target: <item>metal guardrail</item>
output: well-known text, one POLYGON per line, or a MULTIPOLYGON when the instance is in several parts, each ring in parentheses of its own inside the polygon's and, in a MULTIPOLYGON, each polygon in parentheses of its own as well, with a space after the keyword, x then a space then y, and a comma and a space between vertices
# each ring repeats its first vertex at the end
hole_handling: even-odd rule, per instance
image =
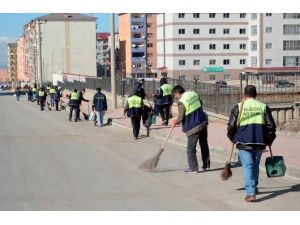
MULTIPOLYGON (((167 78, 168 83, 173 86, 180 85, 186 90, 192 90, 197 93, 203 102, 203 107, 207 110, 228 116, 231 110, 241 99, 241 91, 240 87, 227 85, 226 86, 196 81, 191 81, 167 78)), ((295 90, 287 92, 283 90, 281 93, 276 87, 276 91, 263 91, 258 87, 258 96, 256 98, 267 103, 292 103, 300 99, 300 93, 295 90)), ((86 82, 81 82, 77 81, 71 82, 58 82, 58 85, 65 89, 69 89, 69 90, 86 88, 95 90, 97 87, 101 87, 102 91, 111 92, 111 82, 110 78, 86 78, 86 82)), ((134 86, 137 80, 128 78, 121 80, 116 80, 116 87, 117 95, 122 96, 128 95, 133 92, 134 86)), ((153 80, 150 81, 146 80, 144 84, 144 90, 151 101, 152 97, 152 93, 157 93, 159 89, 159 81, 153 80)))

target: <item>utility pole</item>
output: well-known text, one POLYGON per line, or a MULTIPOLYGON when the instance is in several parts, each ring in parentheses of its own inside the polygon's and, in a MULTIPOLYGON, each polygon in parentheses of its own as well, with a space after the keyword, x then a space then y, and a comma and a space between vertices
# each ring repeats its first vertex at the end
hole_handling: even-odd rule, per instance
POLYGON ((43 82, 42 75, 42 54, 41 45, 42 47, 41 42, 41 21, 39 20, 37 20, 38 26, 39 31, 38 32, 39 52, 39 65, 40 81, 40 85, 41 87, 43 82))
POLYGON ((114 18, 114 13, 111 13, 110 21, 111 45, 111 85, 112 103, 112 108, 115 109, 117 108, 117 103, 116 88, 116 84, 115 67, 115 30, 114 25, 115 27, 114 18))

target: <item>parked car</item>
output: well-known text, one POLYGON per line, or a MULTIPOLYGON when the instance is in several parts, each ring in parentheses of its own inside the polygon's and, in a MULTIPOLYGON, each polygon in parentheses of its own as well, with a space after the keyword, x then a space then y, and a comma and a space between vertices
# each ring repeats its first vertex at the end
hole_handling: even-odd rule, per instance
POLYGON ((276 83, 275 87, 278 88, 294 87, 295 87, 295 84, 286 80, 278 80, 280 81, 276 81, 276 83))
POLYGON ((227 86, 227 82, 223 80, 218 80, 220 81, 216 81, 215 83, 217 87, 226 87, 227 86))

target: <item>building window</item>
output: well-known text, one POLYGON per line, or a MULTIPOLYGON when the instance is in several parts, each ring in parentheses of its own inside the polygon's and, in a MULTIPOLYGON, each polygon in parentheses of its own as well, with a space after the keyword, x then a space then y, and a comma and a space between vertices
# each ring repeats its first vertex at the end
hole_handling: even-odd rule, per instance
POLYGON ((216 33, 216 29, 214 28, 210 28, 209 30, 209 34, 215 34, 216 33))
POLYGON ((226 81, 230 80, 230 76, 231 75, 227 74, 225 75, 224 76, 224 80, 226 81))
POLYGON ((223 13, 223 18, 229 18, 230 16, 230 14, 228 13, 223 13))
POLYGON ((230 64, 230 60, 228 59, 224 59, 223 61, 223 65, 229 65, 230 64))
POLYGON ((223 34, 229 34, 230 33, 230 29, 226 28, 224 29, 223 30, 223 34))
POLYGON ((291 24, 287 25, 283 25, 283 34, 286 35, 299 35, 300 33, 300 25, 298 24, 291 24))
POLYGON ((246 34, 246 29, 244 28, 240 28, 239 30, 239 34, 246 34))
POLYGON ((200 33, 200 29, 193 29, 193 34, 199 34, 200 33))
POLYGON ((215 50, 216 48, 216 44, 210 44, 209 47, 210 50, 215 50))
POLYGON ((251 64, 251 66, 257 66, 257 57, 255 56, 250 58, 251 64))
POLYGON ((294 41, 283 41, 283 50, 300 50, 300 40, 296 40, 294 41))
POLYGON ((272 13, 266 13, 267 18, 268 17, 271 17, 272 15, 272 13))
POLYGON ((242 43, 241 45, 240 43, 240 49, 246 49, 246 44, 242 43))
POLYGON ((266 49, 272 49, 272 43, 266 43, 265 46, 266 49))
POLYGON ((300 13, 284 13, 283 16, 284 19, 300 19, 300 13))
POLYGON ((147 33, 147 36, 148 38, 152 38, 153 37, 153 33, 147 33))
POLYGON ((185 60, 179 60, 179 65, 181 66, 185 65, 185 60))
POLYGON ((153 53, 147 53, 147 57, 150 58, 148 57, 153 57, 153 53))
POLYGON ((185 80, 186 79, 186 75, 179 75, 179 80, 185 80))
POLYGON ((246 13, 240 13, 240 18, 246 18, 246 13))
POLYGON ((284 56, 283 59, 283 66, 299 66, 300 64, 300 56, 284 56))
POLYGON ((193 18, 200 18, 200 13, 193 13, 193 18))
POLYGON ((200 60, 193 60, 193 65, 196 66, 200 65, 200 60))
POLYGON ((257 51, 257 41, 251 41, 251 51, 257 51))
POLYGON ((216 65, 216 59, 210 59, 209 61, 209 65, 216 65))
POLYGON ((230 49, 230 44, 223 44, 223 49, 230 49))
POLYGON ((216 75, 212 74, 210 76, 209 74, 209 79, 212 80, 216 80, 216 75))
POLYGON ((257 25, 251 25, 251 34, 252 36, 256 36, 257 34, 257 25))
POLYGON ((265 32, 268 33, 272 33, 272 27, 266 27, 265 32))
POLYGON ((179 29, 178 32, 180 34, 185 34, 185 29, 179 29))
POLYGON ((257 18, 257 13, 251 13, 251 20, 256 20, 257 18))
POLYGON ((193 47, 194 50, 199 50, 200 48, 200 44, 194 44, 193 47))
POLYGON ((240 59, 240 63, 241 65, 245 65, 246 63, 246 59, 240 59))
POLYGON ((153 47, 153 43, 147 43, 147 47, 152 48, 153 47))
POLYGON ((216 14, 217 13, 209 13, 209 18, 215 18, 216 14))
POLYGON ((193 80, 196 81, 200 79, 200 75, 193 75, 193 80))
POLYGON ((184 18, 185 17, 185 13, 178 13, 178 18, 184 18))
POLYGON ((185 50, 185 44, 179 44, 178 47, 179 50, 185 50))
POLYGON ((271 65, 272 63, 272 59, 265 59, 265 64, 267 65, 271 65))
POLYGON ((147 28, 151 28, 152 26, 152 24, 151 23, 147 23, 147 28))

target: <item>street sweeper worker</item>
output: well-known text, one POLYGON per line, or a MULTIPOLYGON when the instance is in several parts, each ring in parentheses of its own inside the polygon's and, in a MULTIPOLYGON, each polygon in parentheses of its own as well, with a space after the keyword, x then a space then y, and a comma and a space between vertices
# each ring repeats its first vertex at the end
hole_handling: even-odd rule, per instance
POLYGON ((134 94, 129 95, 128 100, 127 98, 126 104, 124 110, 124 116, 125 116, 127 112, 127 116, 131 118, 131 122, 133 130, 134 139, 137 140, 139 135, 141 118, 142 114, 143 102, 142 98, 138 96, 138 93, 136 89, 135 89, 133 93, 134 94))
POLYGON ((178 100, 178 117, 172 121, 172 126, 174 127, 178 124, 182 123, 182 131, 186 134, 187 138, 187 152, 188 162, 189 168, 184 172, 189 173, 198 173, 198 164, 196 154, 196 150, 197 142, 199 142, 201 149, 202 163, 202 170, 205 171, 210 169, 210 159, 209 148, 207 140, 207 128, 208 124, 207 117, 203 110, 202 106, 202 102, 197 94, 193 91, 189 91, 185 92, 184 87, 178 85, 173 88, 172 93, 174 97, 178 100))
POLYGON ((77 112, 79 107, 79 94, 77 93, 77 89, 74 89, 72 93, 67 97, 69 97, 69 101, 68 105, 70 106, 69 119, 70 123, 72 120, 72 116, 74 110, 75 117, 74 121, 77 122, 78 120, 78 116, 77 112))
POLYGON ((47 94, 45 90, 45 89, 44 85, 43 87, 41 87, 38 93, 38 97, 40 104, 40 110, 43 111, 45 106, 45 102, 47 97, 47 94))
POLYGON ((82 101, 87 102, 89 102, 89 100, 84 98, 84 96, 83 96, 85 92, 85 89, 82 89, 79 93, 79 110, 77 112, 78 116, 77 114, 78 120, 82 120, 80 118, 80 112, 82 109, 81 110, 82 106, 81 108, 82 101))
POLYGON ((106 110, 107 112, 107 103, 106 96, 101 92, 101 88, 99 87, 95 89, 97 90, 97 92, 94 96, 93 99, 92 110, 95 111, 97 118, 97 123, 99 127, 102 127, 103 125, 103 117, 106 110))
POLYGON ((256 195, 258 192, 259 166, 262 152, 266 147, 266 145, 271 146, 276 136, 276 126, 270 108, 265 104, 255 99, 257 94, 255 86, 251 85, 247 85, 244 90, 244 96, 243 101, 234 106, 229 117, 227 137, 235 144, 237 149, 238 149, 243 169, 245 185, 245 190, 246 194, 245 201, 252 202, 256 200, 256 195), (239 122, 237 120, 239 113, 241 113, 239 122))

